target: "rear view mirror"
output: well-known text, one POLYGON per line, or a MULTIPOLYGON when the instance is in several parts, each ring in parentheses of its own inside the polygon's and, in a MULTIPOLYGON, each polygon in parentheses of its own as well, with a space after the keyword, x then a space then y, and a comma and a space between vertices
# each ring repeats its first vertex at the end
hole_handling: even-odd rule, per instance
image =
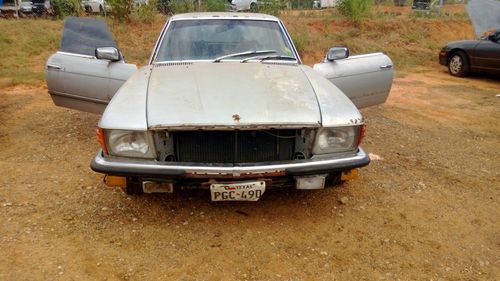
POLYGON ((328 61, 332 61, 342 59, 349 57, 349 49, 346 47, 334 47, 330 48, 326 56, 326 60, 328 61))
POLYGON ((95 53, 96 58, 99 59, 103 59, 113 61, 120 61, 121 59, 121 55, 118 49, 114 47, 99 47, 101 48, 96 48, 95 53))

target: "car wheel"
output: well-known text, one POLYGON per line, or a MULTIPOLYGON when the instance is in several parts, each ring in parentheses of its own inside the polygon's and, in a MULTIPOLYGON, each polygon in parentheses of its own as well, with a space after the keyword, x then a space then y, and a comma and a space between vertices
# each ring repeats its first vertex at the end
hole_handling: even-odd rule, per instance
POLYGON ((467 57, 465 53, 461 51, 457 51, 457 52, 451 54, 448 61, 448 67, 449 73, 453 76, 462 77, 466 76, 469 72, 469 62, 467 57))
POLYGON ((132 178, 127 178, 126 185, 124 189, 124 192, 128 195, 138 195, 143 194, 142 182, 132 178))

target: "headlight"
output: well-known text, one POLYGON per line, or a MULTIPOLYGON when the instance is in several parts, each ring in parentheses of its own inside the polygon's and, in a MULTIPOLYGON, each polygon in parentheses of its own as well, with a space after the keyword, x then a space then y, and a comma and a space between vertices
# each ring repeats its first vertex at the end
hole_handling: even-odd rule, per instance
POLYGON ((360 138, 362 131, 363 126, 348 126, 344 127, 323 128, 319 130, 316 136, 313 150, 313 154, 325 154, 339 152, 343 152, 352 151, 356 149, 359 143, 360 138))
POLYGON ((144 131, 113 130, 106 130, 105 133, 107 141, 107 148, 110 155, 119 156, 131 157, 146 158, 155 158, 155 152, 153 144, 153 140, 151 135, 144 131))

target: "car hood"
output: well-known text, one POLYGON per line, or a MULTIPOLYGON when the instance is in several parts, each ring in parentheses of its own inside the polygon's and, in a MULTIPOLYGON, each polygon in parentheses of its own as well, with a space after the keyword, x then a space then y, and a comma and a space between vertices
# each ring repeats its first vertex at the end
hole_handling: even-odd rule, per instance
POLYGON ((146 113, 148 128, 153 129, 165 128, 172 129, 223 128, 302 127, 317 127, 321 125, 321 113, 316 95, 307 77, 298 65, 288 64, 223 62, 219 63, 170 63, 154 65, 149 78, 146 113))

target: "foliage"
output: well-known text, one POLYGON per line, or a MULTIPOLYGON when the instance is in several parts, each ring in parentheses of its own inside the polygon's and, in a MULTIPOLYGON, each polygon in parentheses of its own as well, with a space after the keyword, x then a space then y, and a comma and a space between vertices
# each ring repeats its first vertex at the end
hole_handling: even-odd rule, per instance
POLYGON ((171 5, 171 0, 156 0, 157 4, 157 8, 158 12, 159 12, 166 15, 170 15, 172 14, 171 5))
POLYGON ((133 10, 133 18, 140 21, 148 22, 152 22, 155 18, 158 12, 157 9, 158 1, 156 0, 150 0, 146 3, 140 4, 133 10))
POLYGON ((290 0, 287 2, 290 2, 292 10, 293 9, 311 9, 313 5, 313 0, 290 0))
POLYGON ((279 16, 284 9, 286 5, 285 1, 281 0, 262 0, 257 2, 260 3, 257 5, 256 12, 273 15, 275 16, 279 16))
POLYGON ((111 7, 110 16, 120 22, 130 21, 130 16, 133 10, 134 6, 134 0, 108 0, 108 3, 111 7))
POLYGON ((226 4, 227 2, 223 0, 203 0, 200 9, 200 11, 207 11, 205 12, 214 11, 226 11, 226 4))
POLYGON ((82 8, 79 0, 53 0, 53 6, 55 14, 56 15, 61 18, 63 18, 67 16, 77 16, 81 14, 82 12, 82 8))
POLYGON ((338 10, 340 14, 355 22, 359 22, 369 14, 371 4, 371 0, 339 0, 338 10))
POLYGON ((191 12, 195 11, 195 5, 193 2, 193 0, 172 0, 170 5, 171 7, 171 12, 174 14, 182 13, 191 12))
POLYGON ((170 5, 170 10, 173 14, 191 12, 199 11, 202 12, 207 12, 226 11, 226 0, 203 0, 199 1, 195 0, 171 0, 170 5))
POLYGON ((59 45, 63 21, 59 20, 27 19, 20 20, 1 20, 0 23, 0 48, 2 51, 2 55, 0 71, 0 87, 20 84, 29 85, 39 85, 44 79, 43 67, 49 55, 57 50, 59 45))
POLYGON ((300 52, 306 49, 308 45, 310 42, 309 33, 305 30, 293 30, 292 34, 291 35, 293 39, 294 44, 298 51, 300 52))

